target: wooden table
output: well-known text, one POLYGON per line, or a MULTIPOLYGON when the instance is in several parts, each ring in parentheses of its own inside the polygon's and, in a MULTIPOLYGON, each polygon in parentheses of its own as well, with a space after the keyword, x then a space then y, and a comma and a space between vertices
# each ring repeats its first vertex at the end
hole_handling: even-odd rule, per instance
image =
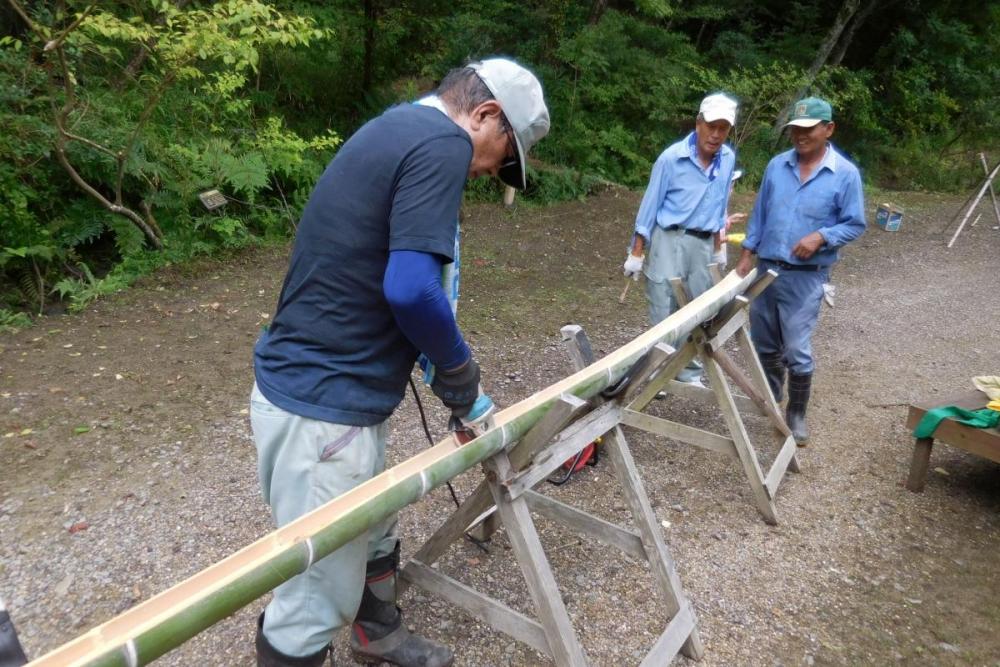
MULTIPOLYGON (((966 426, 946 417, 939 425, 932 437, 916 439, 909 475, 906 486, 912 492, 921 492, 925 484, 933 442, 937 440, 996 462, 1000 463, 1000 432, 997 428, 983 429, 966 426)), ((936 407, 952 405, 969 410, 976 410, 984 408, 989 400, 983 392, 975 390, 953 396, 914 404, 909 407, 906 426, 912 432, 928 410, 936 407)))

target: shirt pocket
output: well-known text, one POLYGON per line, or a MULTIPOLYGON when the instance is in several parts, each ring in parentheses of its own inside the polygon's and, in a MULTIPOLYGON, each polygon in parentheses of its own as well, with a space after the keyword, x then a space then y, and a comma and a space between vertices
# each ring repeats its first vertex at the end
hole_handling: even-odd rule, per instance
POLYGON ((801 219, 812 231, 831 226, 836 223, 835 206, 833 193, 809 193, 802 196, 798 207, 801 219))

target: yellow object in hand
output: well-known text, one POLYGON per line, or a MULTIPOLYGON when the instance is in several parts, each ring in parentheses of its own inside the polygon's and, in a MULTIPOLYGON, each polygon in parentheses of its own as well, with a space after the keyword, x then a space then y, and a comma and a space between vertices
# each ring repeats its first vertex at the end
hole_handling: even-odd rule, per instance
POLYGON ((746 237, 746 233, 731 233, 727 235, 727 239, 728 243, 735 244, 740 244, 744 241, 746 237))

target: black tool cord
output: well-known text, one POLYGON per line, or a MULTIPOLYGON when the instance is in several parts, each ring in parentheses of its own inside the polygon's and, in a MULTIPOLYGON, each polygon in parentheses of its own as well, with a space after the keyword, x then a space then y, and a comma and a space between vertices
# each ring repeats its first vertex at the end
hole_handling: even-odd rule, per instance
MULTIPOLYGON (((417 406, 424 432, 431 447, 435 444, 429 429, 422 403, 412 378, 411 376, 408 381, 417 406)), ((480 540, 466 531, 463 536, 486 553, 490 553, 486 541, 480 540)), ((456 493, 450 481, 447 481, 446 485, 457 508, 461 505, 456 493)))

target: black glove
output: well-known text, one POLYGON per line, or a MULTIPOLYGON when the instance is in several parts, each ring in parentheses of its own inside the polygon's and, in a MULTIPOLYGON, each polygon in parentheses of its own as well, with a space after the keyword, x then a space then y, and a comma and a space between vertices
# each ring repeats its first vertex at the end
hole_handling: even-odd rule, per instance
POLYGON ((433 392, 447 407, 451 408, 454 416, 461 417, 468 413, 478 396, 480 379, 480 368, 474 359, 470 357, 467 363, 456 369, 446 371, 440 368, 436 368, 431 388, 433 392))

